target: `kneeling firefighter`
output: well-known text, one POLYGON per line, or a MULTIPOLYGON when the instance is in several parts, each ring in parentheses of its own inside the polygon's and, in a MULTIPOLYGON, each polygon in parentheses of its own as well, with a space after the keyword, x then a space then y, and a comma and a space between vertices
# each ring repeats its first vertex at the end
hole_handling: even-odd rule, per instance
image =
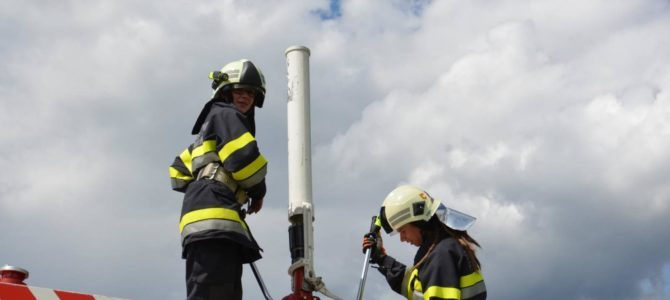
POLYGON ((192 134, 197 135, 194 143, 176 157, 169 169, 173 190, 184 193, 179 229, 182 243, 182 258, 186 258, 186 274, 187 296, 188 300, 223 299, 242 299, 242 264, 251 263, 261 258, 261 249, 254 239, 244 219, 246 213, 256 213, 261 209, 266 191, 265 177, 267 168, 267 161, 259 150, 255 135, 254 106, 262 107, 265 95, 265 80, 261 70, 250 61, 243 59, 226 64, 220 71, 209 73, 214 91, 213 97, 203 108, 192 130, 192 134), (245 212, 243 205, 248 204, 245 212))
POLYGON ((419 247, 412 266, 408 267, 386 254, 381 237, 378 233, 367 233, 363 240, 363 251, 371 249, 371 262, 378 264, 380 273, 384 275, 391 288, 408 299, 466 299, 479 300, 486 299, 487 294, 479 262, 475 255, 474 248, 479 245, 466 231, 474 222, 474 218, 446 207, 423 190, 412 185, 402 185, 393 190, 384 201, 378 218, 379 224, 389 234, 400 233, 400 240, 419 247), (440 212, 445 211, 446 224, 441 221, 440 212))

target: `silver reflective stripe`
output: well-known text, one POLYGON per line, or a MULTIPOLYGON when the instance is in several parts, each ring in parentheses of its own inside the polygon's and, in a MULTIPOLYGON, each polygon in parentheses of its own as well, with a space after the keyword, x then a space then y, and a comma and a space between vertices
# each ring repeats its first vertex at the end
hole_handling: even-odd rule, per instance
POLYGON ((171 184, 173 189, 181 189, 185 187, 186 187, 189 182, 190 181, 187 181, 179 179, 171 178, 171 184))
POLYGON ((389 218, 388 220, 390 224, 394 225, 399 223, 410 217, 410 209, 408 208, 406 208, 397 213, 389 218))
POLYGON ((466 299, 471 298, 486 291, 486 289, 484 281, 481 281, 471 286, 464 288, 461 289, 461 297, 462 299, 466 299))
POLYGON ((265 178, 267 171, 267 164, 266 164, 254 174, 248 178, 239 182, 239 183, 241 187, 246 189, 251 187, 259 183, 265 178))
POLYGON ((415 292, 414 290, 412 296, 413 298, 411 299, 423 299, 423 296, 424 294, 415 290, 415 292))
POLYGON ((237 191, 239 185, 238 184, 227 171, 225 171, 223 166, 218 162, 210 162, 200 170, 198 174, 197 179, 205 178, 218 181, 222 183, 227 186, 230 191, 235 192, 237 191))
MULTIPOLYGON (((55 300, 59 300, 60 298, 56 293, 54 290, 45 288, 38 287, 28 286, 29 291, 32 296, 28 296, 28 299, 34 299, 55 300)), ((19 298, 24 298, 20 296, 19 296, 19 298)), ((2 298, 5 299, 9 299, 7 298, 2 298)))
POLYGON ((193 233, 202 231, 207 230, 219 230, 238 233, 243 235, 249 239, 251 239, 248 233, 244 228, 241 223, 235 221, 224 219, 206 219, 204 220, 198 221, 187 224, 184 228, 181 234, 181 238, 182 242, 189 235, 193 233))
POLYGON ((192 170, 197 170, 206 165, 212 162, 220 161, 219 160, 219 158, 216 152, 208 152, 200 156, 193 158, 192 163, 192 170))

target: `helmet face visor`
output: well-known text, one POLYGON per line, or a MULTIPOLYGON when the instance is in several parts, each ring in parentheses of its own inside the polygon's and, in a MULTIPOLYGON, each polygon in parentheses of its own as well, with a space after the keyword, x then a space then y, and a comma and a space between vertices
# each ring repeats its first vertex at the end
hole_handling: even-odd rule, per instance
POLYGON ((437 215, 442 222, 446 224, 449 228, 461 231, 466 231, 475 224, 476 218, 467 214, 445 206, 441 203, 436 212, 437 215))
POLYGON ((396 233, 393 229, 388 222, 388 221, 385 214, 385 207, 381 207, 379 218, 382 227, 387 234, 393 235, 396 233))
POLYGON ((456 230, 465 231, 469 229, 475 222, 476 218, 461 212, 447 207, 446 214, 446 220, 445 224, 449 227, 456 230))

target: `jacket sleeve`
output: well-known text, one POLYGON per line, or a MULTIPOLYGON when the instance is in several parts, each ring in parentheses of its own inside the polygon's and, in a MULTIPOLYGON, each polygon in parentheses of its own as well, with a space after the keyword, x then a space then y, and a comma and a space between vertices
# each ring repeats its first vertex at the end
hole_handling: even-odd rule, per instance
POLYGON ((431 254, 432 257, 422 266, 419 272, 419 280, 423 286, 424 299, 428 299, 432 300, 439 299, 461 299, 459 285, 459 278, 456 263, 459 259, 455 253, 449 251, 447 255, 442 255, 438 252, 431 254))
POLYGON ((480 272, 472 270, 467 255, 460 245, 451 238, 449 243, 442 243, 436 252, 432 253, 431 256, 421 268, 419 272, 419 280, 422 284, 424 300, 449 299, 485 299, 486 291, 483 280, 480 272))
POLYGON ((179 192, 185 192, 186 188, 189 183, 193 181, 194 177, 192 173, 192 163, 191 153, 194 145, 190 145, 190 146, 177 156, 174 161, 169 168, 169 173, 171 180, 172 189, 179 192))
POLYGON ((397 293, 402 295, 401 291, 402 287, 402 283, 406 272, 406 266, 393 258, 393 257, 386 255, 379 264, 378 270, 386 279, 390 287, 397 293))
POLYGON ((233 109, 222 109, 210 117, 203 129, 193 151, 193 169, 196 170, 210 162, 220 161, 224 168, 239 185, 253 198, 263 197, 265 193, 265 176, 267 172, 267 159, 260 153, 257 142, 250 130, 250 125, 248 120, 244 115, 233 109))

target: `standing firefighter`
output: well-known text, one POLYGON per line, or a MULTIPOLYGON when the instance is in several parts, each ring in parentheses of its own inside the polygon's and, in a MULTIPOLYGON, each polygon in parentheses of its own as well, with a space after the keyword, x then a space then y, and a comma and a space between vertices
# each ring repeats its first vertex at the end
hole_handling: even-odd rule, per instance
POLYGON ((266 189, 265 178, 268 162, 259 151, 255 135, 254 106, 262 107, 265 95, 265 82, 262 72, 250 61, 244 59, 229 63, 219 71, 210 73, 215 96, 205 104, 192 130, 192 134, 197 135, 196 141, 180 154, 169 168, 173 190, 185 193, 179 226, 183 250, 182 255, 186 260, 186 275, 187 295, 189 300, 222 299, 242 299, 242 264, 251 263, 259 259, 261 249, 253 238, 244 218, 243 206, 247 204, 246 213, 252 214, 261 210, 266 189))
POLYGON ((486 299, 486 290, 479 262, 475 256, 474 249, 479 244, 464 231, 474 222, 474 218, 447 208, 447 220, 446 224, 441 221, 437 211, 441 207, 440 202, 418 187, 407 185, 402 185, 393 190, 385 199, 379 217, 382 226, 388 234, 400 233, 400 240, 419 247, 415 256, 413 266, 408 267, 386 254, 380 235, 372 233, 365 236, 363 242, 363 250, 372 249, 371 261, 379 265, 379 270, 386 278, 392 289, 408 299, 423 299, 427 300, 444 299, 460 299, 481 300, 486 299), (448 220, 452 217, 453 221, 448 220))

